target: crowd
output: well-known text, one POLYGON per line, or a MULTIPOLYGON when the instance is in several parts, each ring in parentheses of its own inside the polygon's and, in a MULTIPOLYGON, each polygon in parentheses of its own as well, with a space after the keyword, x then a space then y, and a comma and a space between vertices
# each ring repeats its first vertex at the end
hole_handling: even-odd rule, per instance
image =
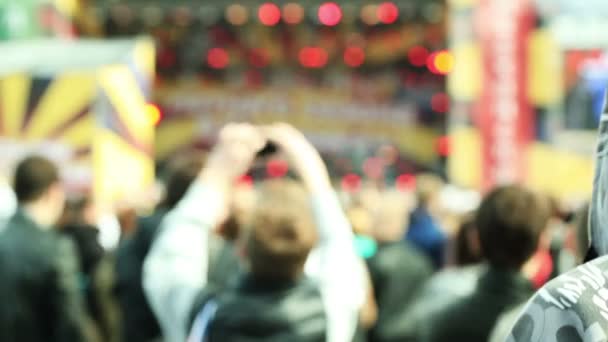
MULTIPOLYGON (((12 186, 18 206, 0 234, 0 341, 222 341, 544 341, 550 333, 556 341, 602 341, 608 317, 606 281, 602 275, 603 257, 582 266, 588 249, 587 216, 591 216, 593 238, 602 237, 603 205, 564 209, 557 200, 518 185, 497 187, 486 194, 474 212, 447 215, 439 195, 446 184, 433 175, 419 175, 414 189, 380 188, 371 184, 354 193, 343 194, 335 189, 322 157, 300 132, 286 124, 263 126, 230 123, 220 131, 217 142, 205 158, 197 154, 181 156, 172 162, 164 178, 164 195, 151 214, 143 215, 127 208, 117 212, 122 234, 118 248, 109 251, 100 244, 94 206, 89 196, 66 196, 57 166, 42 156, 29 156, 15 167, 12 186), (268 151, 287 160, 294 175, 246 183, 241 178, 268 151)), ((604 254, 605 246, 595 242, 588 258, 604 254)), ((596 198, 604 193, 602 180, 596 182, 596 198)))

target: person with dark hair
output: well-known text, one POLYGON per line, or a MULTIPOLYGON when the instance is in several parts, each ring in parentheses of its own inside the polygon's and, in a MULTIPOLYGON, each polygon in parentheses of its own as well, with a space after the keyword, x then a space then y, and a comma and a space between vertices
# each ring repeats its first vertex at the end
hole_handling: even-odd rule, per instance
POLYGON ((163 329, 165 340, 170 342, 197 341, 319 341, 340 342, 351 341, 358 327, 360 310, 367 294, 364 264, 355 251, 352 231, 330 182, 327 170, 318 153, 300 132, 285 124, 257 127, 245 124, 230 124, 223 129, 206 165, 183 199, 167 216, 145 264, 144 281, 146 293, 163 329), (207 237, 209 231, 228 216, 228 197, 235 181, 249 169, 256 155, 269 140, 288 158, 306 189, 278 183, 264 184, 238 244, 245 272, 231 287, 215 292, 207 288, 207 237))
POLYGON ((109 310, 105 310, 107 304, 101 300, 103 289, 106 293, 111 292, 111 285, 106 288, 98 280, 99 266, 104 258, 105 252, 98 239, 99 231, 96 225, 93 204, 89 196, 84 195, 67 199, 63 215, 57 224, 58 230, 62 235, 71 239, 75 245, 79 264, 79 276, 81 287, 85 300, 86 307, 91 320, 90 327, 100 339, 110 341, 113 331, 109 317, 109 310))
POLYGON ((475 214, 468 214, 463 217, 461 221, 460 226, 456 235, 455 239, 454 264, 459 267, 477 264, 483 261, 479 240, 479 235, 475 223, 475 214))
POLYGON ((57 235, 52 229, 63 211, 65 196, 58 170, 52 162, 39 156, 32 156, 24 159, 17 165, 14 175, 14 189, 18 204, 17 212, 10 220, 0 236, 0 333, 0 341, 84 341, 82 300, 77 276, 78 268, 73 245, 68 240, 57 235))
MULTIPOLYGON (((588 245, 588 222, 589 206, 585 205, 576 215, 573 222, 570 226, 567 235, 567 242, 565 247, 573 253, 574 261, 577 265, 582 264, 586 254, 588 245)), ((507 340, 512 328, 519 317, 519 315, 524 308, 526 303, 522 304, 501 315, 491 335, 490 342, 503 342, 507 340)), ((526 341, 531 340, 527 337, 526 341)))
POLYGON ((418 341, 487 341, 498 317, 504 312, 526 301, 533 293, 532 283, 523 273, 524 267, 537 250, 549 218, 548 209, 545 202, 533 193, 519 186, 504 186, 496 189, 488 194, 482 202, 476 216, 476 224, 479 234, 480 247, 488 262, 487 270, 481 275, 473 292, 453 302, 435 313, 431 321, 424 325, 420 331, 418 341))

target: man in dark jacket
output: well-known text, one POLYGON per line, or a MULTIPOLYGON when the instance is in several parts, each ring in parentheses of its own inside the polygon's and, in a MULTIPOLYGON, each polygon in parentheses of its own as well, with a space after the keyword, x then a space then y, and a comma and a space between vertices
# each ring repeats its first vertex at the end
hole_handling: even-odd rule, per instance
POLYGON ((536 251, 542 234, 548 222, 548 208, 536 195, 525 189, 517 186, 499 187, 486 196, 480 207, 476 219, 482 251, 488 261, 488 269, 481 275, 473 292, 442 309, 428 322, 422 328, 418 341, 458 341, 483 342, 487 341, 498 317, 504 312, 528 299, 533 293, 532 283, 522 274, 523 267, 536 251))
POLYGON ((10 220, 5 231, 0 236, 0 332, 0 341, 54 341, 68 342, 84 340, 81 320, 83 316, 82 299, 79 292, 77 274, 78 267, 73 248, 68 241, 59 237, 50 229, 62 213, 65 197, 56 167, 49 161, 40 157, 29 157, 22 161, 16 168, 14 179, 14 189, 19 205, 17 213, 10 220))

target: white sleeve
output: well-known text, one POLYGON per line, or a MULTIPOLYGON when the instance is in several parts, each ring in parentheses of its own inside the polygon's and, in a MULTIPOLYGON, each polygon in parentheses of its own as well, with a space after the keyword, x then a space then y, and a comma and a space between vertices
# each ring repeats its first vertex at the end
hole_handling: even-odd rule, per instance
POLYGON ((320 239, 318 246, 313 251, 306 264, 306 271, 307 275, 318 281, 323 298, 328 323, 327 342, 348 342, 352 340, 358 324, 359 312, 363 305, 366 295, 366 279, 362 261, 355 251, 353 233, 336 195, 332 190, 326 193, 315 194, 312 199, 313 210, 320 239))
POLYGON ((195 297, 205 285, 207 280, 208 237, 209 231, 218 221, 221 211, 222 195, 211 188, 199 183, 195 182, 175 209, 171 210, 163 220, 157 237, 145 261, 143 282, 146 295, 163 331, 164 341, 173 342, 182 342, 186 340, 189 316, 195 297))

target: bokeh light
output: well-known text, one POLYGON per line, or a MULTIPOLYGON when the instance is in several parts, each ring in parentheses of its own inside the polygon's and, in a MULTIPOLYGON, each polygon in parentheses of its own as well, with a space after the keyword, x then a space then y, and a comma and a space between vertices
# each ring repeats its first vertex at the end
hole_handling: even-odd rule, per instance
POLYGON ((449 96, 445 93, 441 92, 436 94, 432 96, 431 101, 431 107, 433 111, 440 113, 445 113, 449 111, 450 104, 450 100, 449 96))
POLYGON ((364 63, 365 59, 365 53, 361 47, 355 46, 350 46, 345 49, 343 58, 345 64, 351 67, 359 67, 364 63))
POLYGON ((408 59, 411 64, 415 66, 420 67, 424 66, 427 64, 427 60, 429 56, 429 52, 425 47, 421 46, 415 46, 411 48, 410 48, 408 52, 408 59))
POLYGON ((378 5, 369 4, 364 6, 363 6, 361 10, 361 21, 367 25, 372 26, 378 24, 378 18, 377 11, 378 5))
POLYGON ((318 13, 318 17, 321 24, 328 26, 334 26, 340 23, 342 16, 342 11, 339 5, 333 2, 328 2, 322 4, 319 8, 318 13))
POLYGON ((281 16, 281 10, 276 4, 272 3, 264 3, 259 7, 258 12, 258 17, 260 21, 263 25, 269 26, 273 26, 279 23, 281 16))
POLYGON ((451 144, 450 137, 448 136, 442 136, 437 139, 436 144, 436 150, 438 155, 444 157, 446 157, 450 155, 451 151, 451 144))
POLYGON ((384 2, 377 7, 377 16, 379 21, 385 24, 391 24, 397 21, 399 14, 399 10, 397 6, 392 2, 384 2))
POLYGON ((348 192, 355 192, 359 190, 361 185, 361 178, 358 174, 351 173, 344 176, 341 181, 341 186, 343 191, 348 192))
POLYGON ((273 160, 271 160, 267 162, 266 167, 266 173, 268 177, 273 178, 280 178, 285 176, 288 172, 289 168, 288 163, 283 160, 277 159, 273 160))
POLYGON ((435 52, 430 55, 427 60, 427 67, 431 72, 436 74, 445 75, 449 73, 453 70, 454 64, 454 57, 450 52, 446 50, 435 52))
POLYGON ((162 119, 162 114, 160 108, 156 105, 152 103, 149 103, 145 105, 145 109, 147 117, 150 123, 155 126, 159 124, 162 119))
POLYGON ((324 67, 327 63, 328 59, 328 55, 324 48, 317 47, 306 47, 301 49, 299 53, 299 60, 301 65, 308 68, 320 68, 324 67))
POLYGON ((210 67, 216 69, 222 69, 228 66, 229 62, 229 56, 226 50, 221 48, 213 48, 208 51, 207 57, 207 62, 210 67))
POLYGON ((416 186, 416 176, 413 174, 402 174, 397 177, 395 181, 395 185, 398 190, 405 191, 411 191, 415 190, 416 186))
POLYGON ((283 6, 283 18, 284 22, 291 25, 295 25, 301 23, 304 17, 304 10, 302 6, 296 3, 289 3, 283 6))
POLYGON ((234 4, 227 7, 226 12, 226 20, 231 24, 236 26, 240 26, 246 24, 248 20, 248 12, 246 8, 242 5, 238 4, 234 4))

